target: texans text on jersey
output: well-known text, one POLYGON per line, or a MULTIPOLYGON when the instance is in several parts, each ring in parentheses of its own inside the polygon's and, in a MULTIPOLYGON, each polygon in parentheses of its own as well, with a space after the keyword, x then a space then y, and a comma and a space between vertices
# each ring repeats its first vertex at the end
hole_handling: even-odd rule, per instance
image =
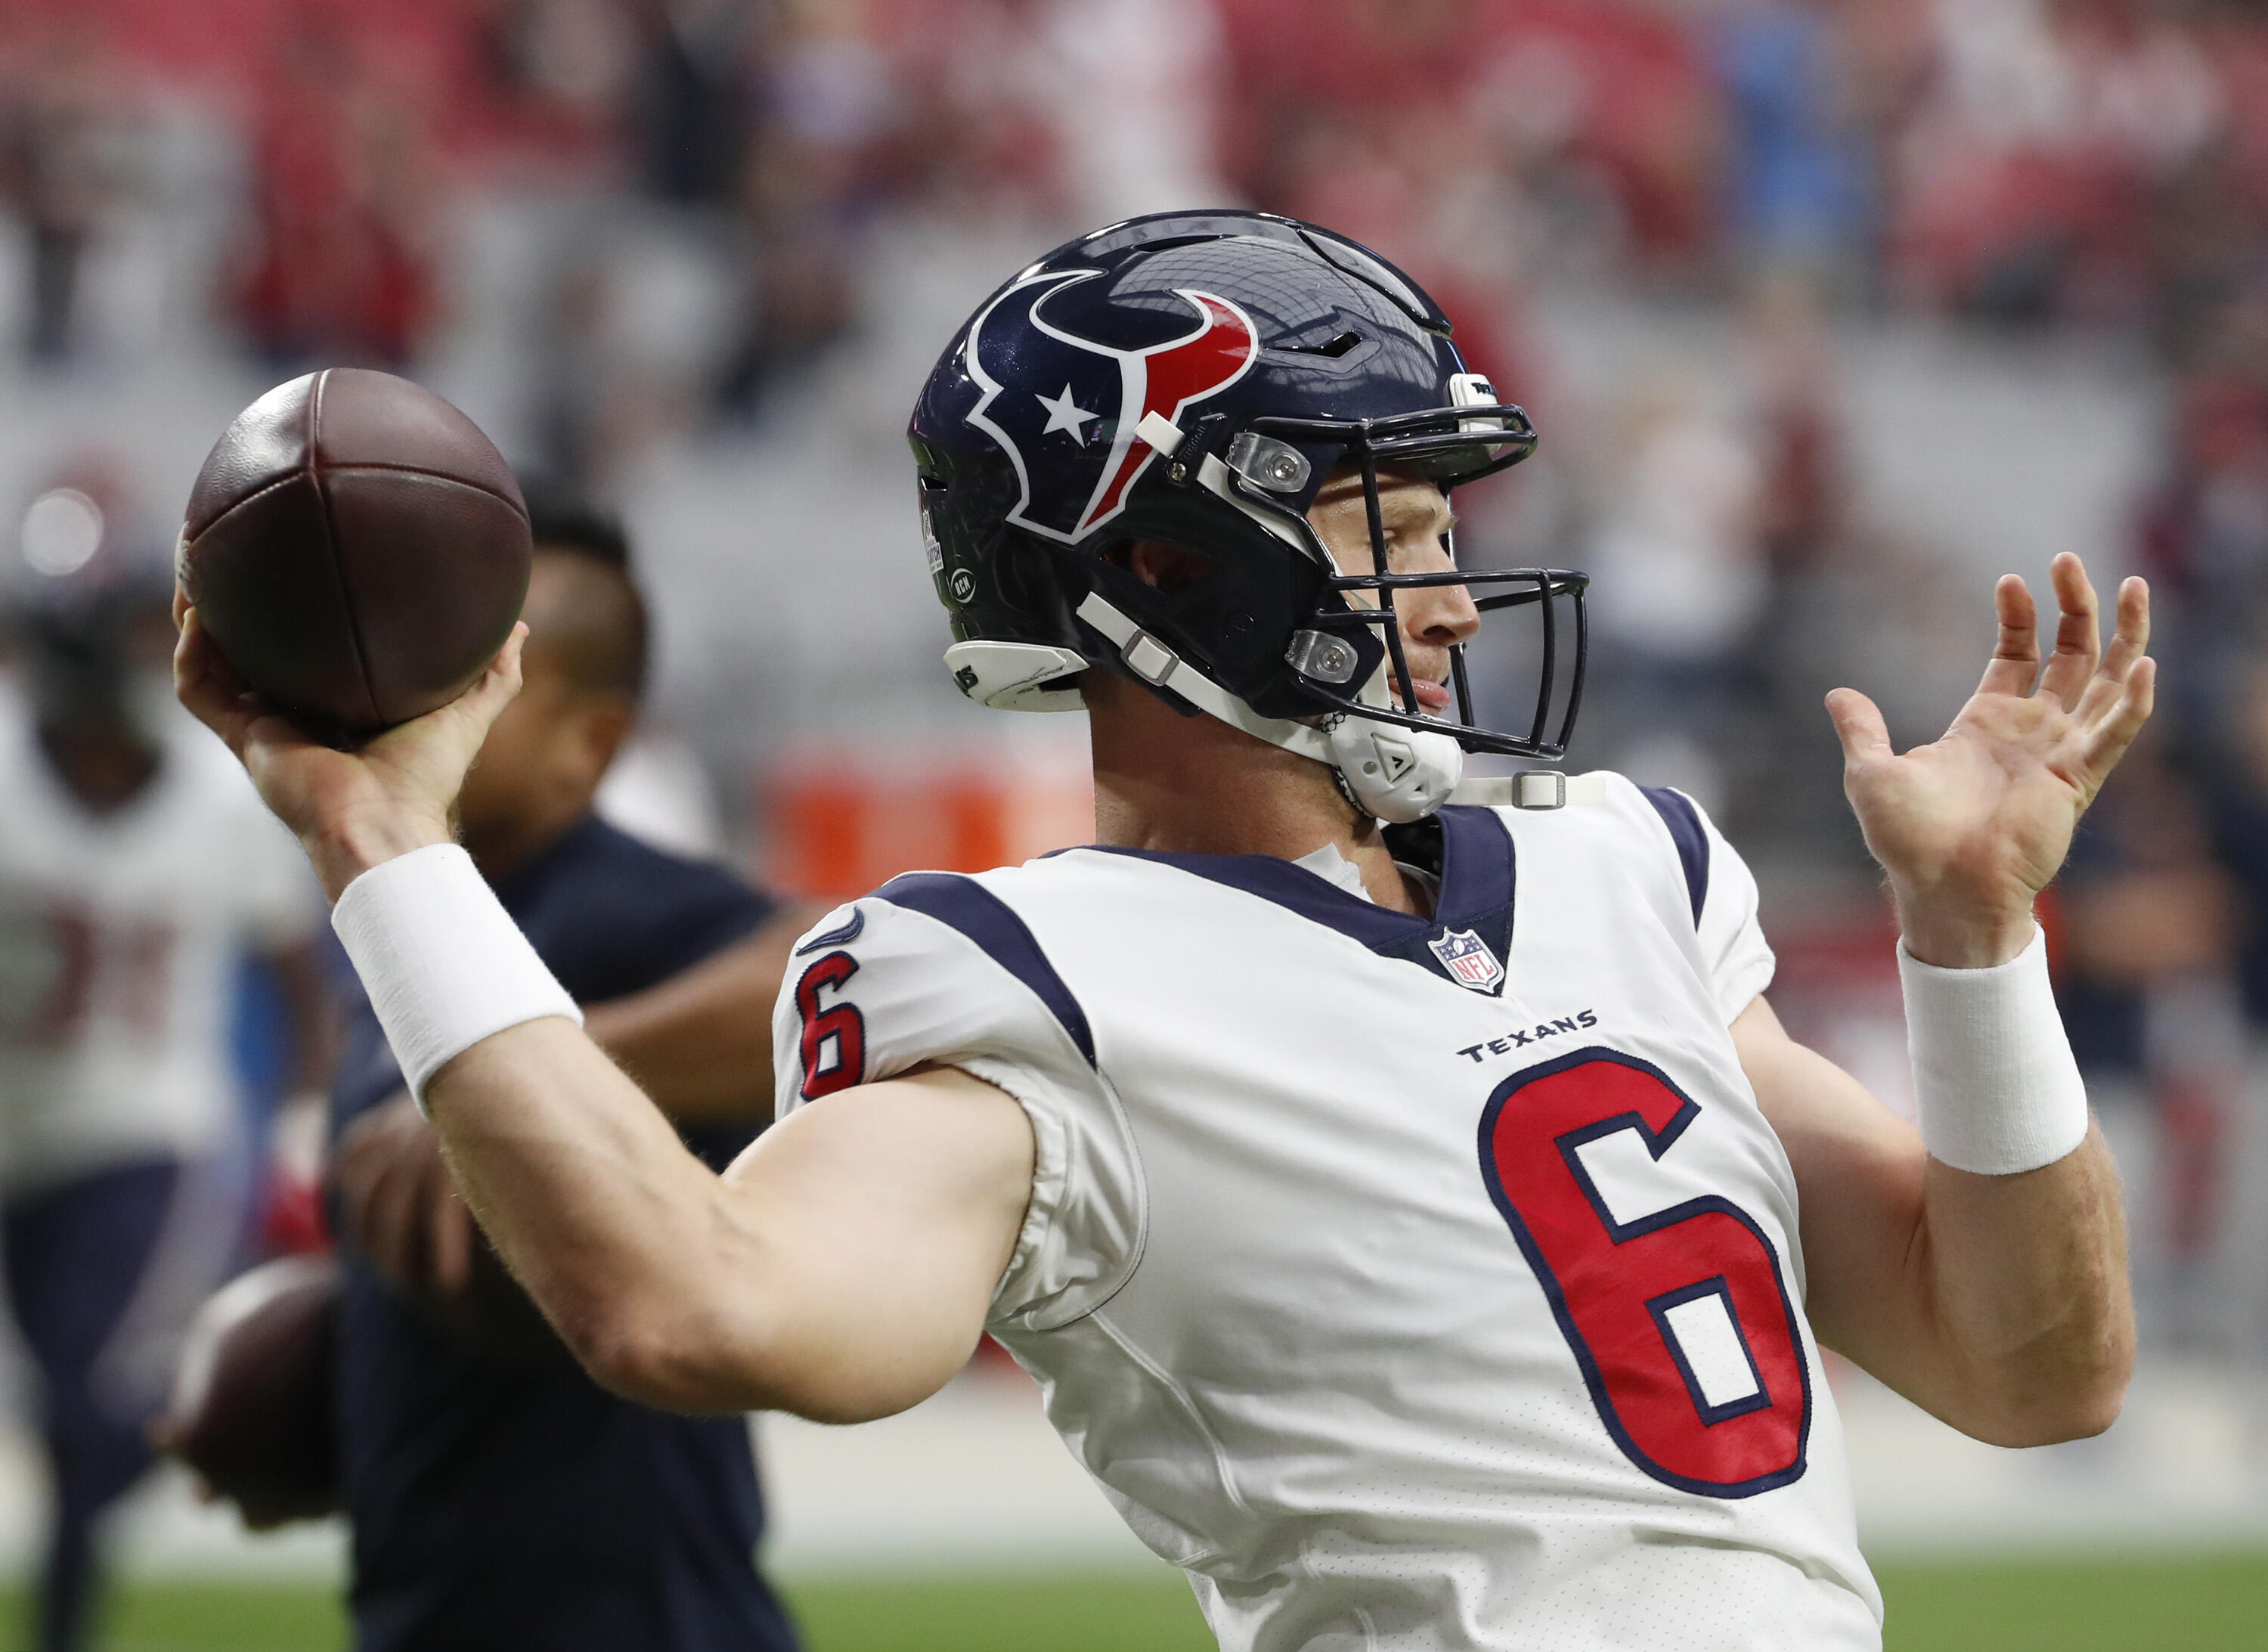
POLYGON ((1505 1054, 1519 1048, 1531 1045, 1562 1034, 1594 1028, 1598 1024, 1598 1017, 1592 1009, 1584 1009, 1571 1016, 1558 1017, 1549 1022, 1539 1022, 1531 1029, 1512 1031, 1504 1036, 1458 1049, 1455 1053, 1467 1057, 1477 1064, 1483 1059, 1484 1054, 1505 1054))

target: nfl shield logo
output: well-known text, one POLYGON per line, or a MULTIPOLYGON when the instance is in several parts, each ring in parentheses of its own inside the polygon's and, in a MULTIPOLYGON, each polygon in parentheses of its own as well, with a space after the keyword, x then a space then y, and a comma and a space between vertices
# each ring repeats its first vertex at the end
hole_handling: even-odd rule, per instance
POLYGON ((1484 940, 1470 930, 1449 932, 1428 942, 1429 948, 1454 981, 1469 990, 1482 993, 1493 993, 1505 979, 1506 970, 1484 940))

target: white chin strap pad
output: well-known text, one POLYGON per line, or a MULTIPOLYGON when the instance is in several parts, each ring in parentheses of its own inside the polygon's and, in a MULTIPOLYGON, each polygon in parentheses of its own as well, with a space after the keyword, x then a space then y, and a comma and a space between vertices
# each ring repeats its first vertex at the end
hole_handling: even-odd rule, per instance
POLYGON ((1388 823, 1406 823, 1424 818, 1448 801, 1462 774, 1463 752, 1454 739, 1444 734, 1414 730, 1351 714, 1336 717, 1325 728, 1262 717, 1140 628, 1099 594, 1089 594, 1077 615, 1116 645, 1127 669, 1141 680, 1179 695, 1198 709, 1275 746, 1315 761, 1337 771, 1359 808, 1388 823))
POLYGON ((1359 806, 1373 817, 1388 823, 1407 823, 1427 816, 1450 800, 1462 776, 1464 752, 1447 734, 1414 730, 1350 714, 1336 719, 1327 730, 1333 763, 1359 806))

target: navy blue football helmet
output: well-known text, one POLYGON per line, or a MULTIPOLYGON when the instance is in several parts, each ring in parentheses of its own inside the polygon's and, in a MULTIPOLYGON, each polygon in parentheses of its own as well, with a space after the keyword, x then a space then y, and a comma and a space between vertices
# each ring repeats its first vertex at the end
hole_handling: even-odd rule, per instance
POLYGON ((1077 677, 1096 665, 1124 669, 1184 711, 1208 712, 1333 767, 1355 804, 1383 821, 1417 819, 1448 800, 1467 750, 1554 759, 1563 755, 1580 702, 1587 640, 1581 573, 1535 568, 1393 574, 1378 502, 1381 468, 1410 467, 1447 490, 1520 462, 1536 443, 1529 420, 1460 358, 1447 319, 1417 284, 1369 250, 1319 227, 1269 214, 1225 210, 1138 218, 1071 241, 1017 274, 983 303, 929 376, 909 424, 930 568, 957 638, 946 660, 963 693, 989 705, 1027 710, 1077 709, 1077 677), (1541 620, 1541 680, 1527 727, 1503 733, 1476 723, 1462 647, 1451 650, 1456 721, 1419 715, 1394 605, 1398 590, 1453 583, 1469 586, 1481 610, 1526 608, 1541 620), (1369 509, 1372 570, 1343 573, 1305 515, 1324 482, 1341 466, 1360 473, 1369 509), (1197 550, 1216 571, 1170 592, 1145 584, 1111 554, 1140 539, 1197 550))

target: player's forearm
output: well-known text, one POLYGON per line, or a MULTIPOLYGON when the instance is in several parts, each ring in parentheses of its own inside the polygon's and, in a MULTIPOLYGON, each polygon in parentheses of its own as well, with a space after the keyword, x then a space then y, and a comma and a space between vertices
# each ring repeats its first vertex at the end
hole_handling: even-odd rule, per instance
MULTIPOLYGON (((768 1015, 755 1006, 753 991, 737 980, 675 978, 632 997, 587 1007, 585 1020, 589 1035, 630 1074, 664 1115, 687 1122, 763 1122, 770 1117, 772 1104, 768 1015)), ((741 976, 740 959, 718 960, 741 976)))
POLYGON ((1887 1115, 1852 1131, 1819 1114, 1794 1119, 1778 1124, 1802 1187, 1802 1234, 1809 1281, 1807 1307, 1819 1339, 1939 1419, 1977 1439, 2008 1447, 2047 1443, 2099 1432, 2116 1416, 2132 1364, 2133 1325, 2115 1176, 2097 1137, 2051 1166, 2005 1177, 1974 1175, 1929 1159, 1910 1127, 1887 1115))
POLYGON ((2013 918, 1950 965, 1933 963, 1908 933, 1899 960, 1920 1132, 1925 1147, 1919 1257, 1927 1272, 1930 1307, 1948 1344, 1949 1380, 1968 1389, 1963 1409, 1977 1420, 1970 1430, 2003 1444, 2035 1443, 2099 1431, 2115 1417, 2132 1362, 2132 1327, 2126 1284, 2124 1229, 2115 1171, 2089 1117, 2086 1091, 2052 994, 2044 940, 2025 907, 2010 909, 2022 922, 2019 945, 2013 918))
POLYGON ((1760 1105, 1787 1152, 1799 1186, 1808 1316, 1820 1340, 1946 1422, 1995 1444, 2030 1444, 2097 1432, 2116 1412, 2132 1361, 2132 1321, 2125 1276, 2124 1222, 2113 1170, 2096 1135, 2044 1167, 2002 1176, 1963 1172, 1930 1157, 1919 1134, 1830 1061, 1790 1039, 1761 999, 1733 1024, 1734 1042, 1760 1105))
POLYGON ((2076 1150, 2046 1167, 2011 1176, 1977 1176, 1930 1160, 1923 1175, 1923 1215, 1909 1257, 1932 1340, 1939 1351, 1923 1404, 1977 1438, 2006 1446, 2034 1445, 2098 1433, 2115 1419, 2132 1368, 2135 1332, 2126 1263, 2124 1226, 2115 1169, 2097 1131, 2076 1150))
POLYGON ((582 1031, 559 1019, 528 1021, 475 1044, 434 1074, 425 1097, 459 1186, 504 1260, 586 1368, 601 1383, 642 1402, 687 1411, 740 1411, 775 1403, 754 1362, 736 1352, 753 1341, 749 1320, 764 1304, 753 1251, 757 1243, 714 1174, 690 1154, 652 1103, 582 1031))

